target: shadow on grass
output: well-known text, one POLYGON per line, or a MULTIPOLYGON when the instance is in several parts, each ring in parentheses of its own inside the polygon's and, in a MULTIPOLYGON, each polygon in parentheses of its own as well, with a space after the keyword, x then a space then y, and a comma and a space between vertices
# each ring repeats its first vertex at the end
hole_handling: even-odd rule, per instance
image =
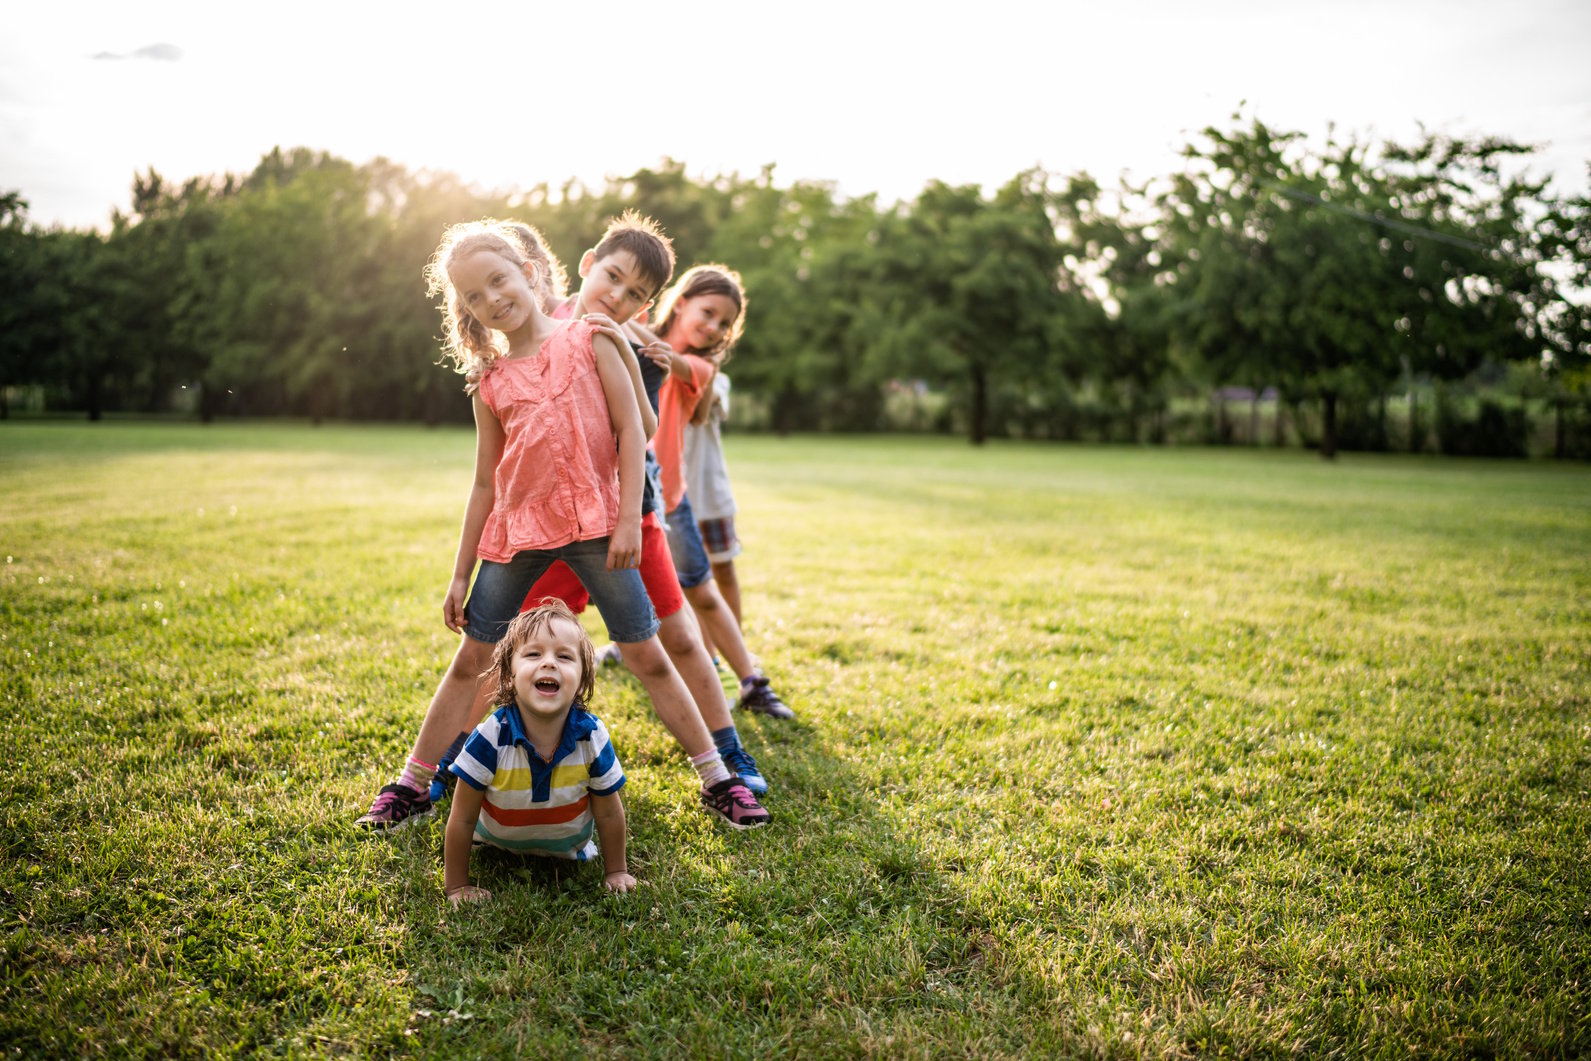
MULTIPOLYGON (((743 735, 774 787, 765 801, 776 819, 764 829, 736 833, 708 819, 685 776, 681 755, 659 724, 632 708, 608 720, 631 781, 625 791, 630 827, 630 860, 642 886, 628 897, 605 894, 599 866, 563 866, 497 853, 477 854, 472 878, 495 893, 493 902, 450 914, 409 934, 403 958, 415 989, 417 1048, 492 1052, 506 1048, 649 1056, 788 1056, 882 1054, 1017 1055, 1032 1049, 1036 1029, 1001 1018, 1042 985, 1013 983, 1021 971, 998 967, 990 929, 918 841, 881 813, 881 793, 822 726, 736 716, 743 735)), ((404 856, 439 859, 442 827, 435 825, 404 856)), ((1076 1052, 1081 1046, 1051 1040, 1045 1049, 1076 1052)))

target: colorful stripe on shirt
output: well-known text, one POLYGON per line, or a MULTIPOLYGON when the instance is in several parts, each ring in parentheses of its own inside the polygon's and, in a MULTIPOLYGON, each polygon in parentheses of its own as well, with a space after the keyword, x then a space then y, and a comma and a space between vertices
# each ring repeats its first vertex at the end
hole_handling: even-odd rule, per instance
POLYGON ((499 709, 477 727, 451 768, 462 782, 486 793, 475 834, 483 842, 506 849, 586 861, 597 856, 589 794, 610 795, 624 786, 625 778, 603 723, 578 705, 571 708, 560 743, 550 760, 541 758, 525 736, 517 709, 512 704, 499 709))

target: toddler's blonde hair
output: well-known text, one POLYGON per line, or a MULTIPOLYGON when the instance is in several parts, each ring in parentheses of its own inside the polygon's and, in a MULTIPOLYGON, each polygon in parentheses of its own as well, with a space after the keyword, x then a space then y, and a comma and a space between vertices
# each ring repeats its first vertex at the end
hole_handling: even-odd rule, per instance
POLYGON ((590 704, 594 690, 595 668, 595 648, 576 615, 559 598, 544 598, 537 606, 516 616, 509 624, 502 638, 494 647, 492 661, 480 678, 496 680, 496 704, 500 706, 516 702, 513 681, 513 655, 518 646, 526 639, 544 628, 555 618, 567 621, 577 632, 581 666, 581 683, 573 699, 584 708, 590 704))

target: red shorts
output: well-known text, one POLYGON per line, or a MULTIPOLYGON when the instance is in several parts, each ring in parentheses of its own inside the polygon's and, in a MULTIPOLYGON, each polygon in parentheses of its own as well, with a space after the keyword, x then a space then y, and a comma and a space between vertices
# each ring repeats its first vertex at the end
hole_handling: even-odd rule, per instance
MULTIPOLYGON (((679 611, 685 602, 664 532, 655 513, 649 513, 642 518, 641 527, 642 545, 639 572, 648 595, 659 618, 665 618, 679 611)), ((590 599, 587 590, 570 568, 561 561, 556 561, 529 590, 521 610, 528 610, 547 597, 554 597, 562 601, 577 614, 583 612, 590 599)))

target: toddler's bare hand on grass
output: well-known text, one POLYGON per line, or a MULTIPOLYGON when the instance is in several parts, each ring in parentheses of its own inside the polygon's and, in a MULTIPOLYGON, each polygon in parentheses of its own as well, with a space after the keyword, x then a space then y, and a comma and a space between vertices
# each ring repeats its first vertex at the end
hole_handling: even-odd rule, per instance
POLYGON ((467 885, 447 895, 451 907, 456 910, 465 904, 488 901, 492 896, 489 890, 471 885, 467 885))

